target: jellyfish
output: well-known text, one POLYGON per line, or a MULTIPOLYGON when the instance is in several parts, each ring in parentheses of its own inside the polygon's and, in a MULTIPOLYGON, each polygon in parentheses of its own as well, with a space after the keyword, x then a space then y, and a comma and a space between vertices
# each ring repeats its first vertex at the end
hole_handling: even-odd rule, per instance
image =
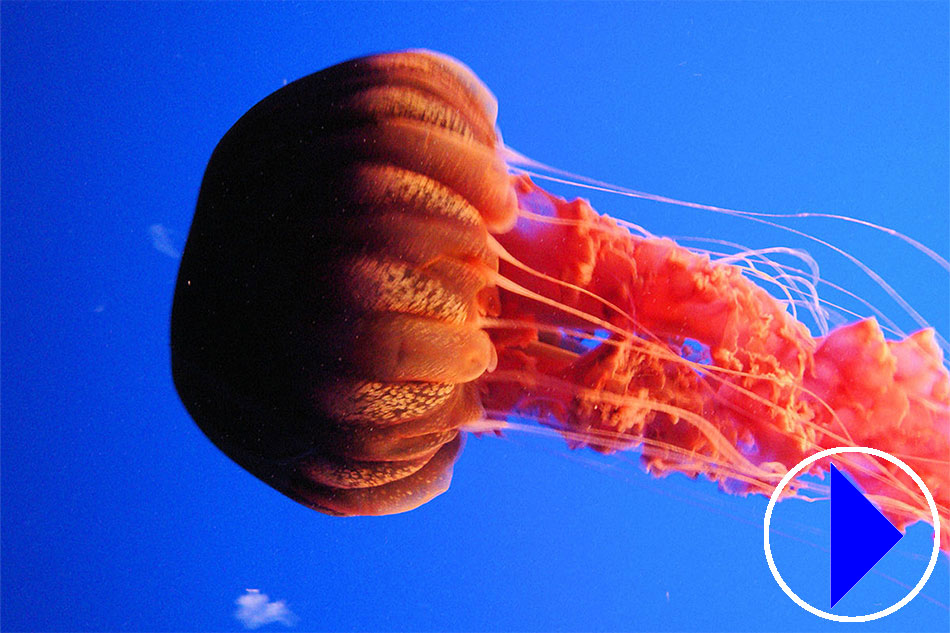
MULTIPOLYGON (((331 515, 382 515, 412 510, 447 490, 465 433, 525 429, 561 436, 571 445, 607 453, 637 449, 644 468, 658 476, 676 472, 707 477, 734 494, 770 493, 788 470, 816 451, 839 446, 871 446, 900 457, 919 474, 939 505, 944 549, 950 547, 950 380, 937 335, 929 327, 896 340, 886 338, 877 320, 869 317, 814 336, 795 316, 795 303, 770 295, 738 261, 692 250, 595 211, 588 202, 552 196, 513 164, 530 162, 505 147, 495 126, 497 101, 474 74, 454 59, 424 50, 353 59, 295 81, 259 102, 229 130, 213 152, 203 179, 177 282, 171 321, 172 372, 182 402, 207 437, 238 464, 286 496, 331 515)), ((840 458, 889 519, 900 527, 931 516, 918 490, 890 464, 862 454, 840 458)), ((803 480, 790 485, 787 495, 799 495, 813 485, 803 480)))

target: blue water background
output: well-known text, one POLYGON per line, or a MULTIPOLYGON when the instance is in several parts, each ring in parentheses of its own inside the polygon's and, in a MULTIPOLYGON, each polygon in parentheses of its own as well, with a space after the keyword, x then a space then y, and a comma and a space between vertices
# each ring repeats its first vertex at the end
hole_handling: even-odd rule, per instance
MULTIPOLYGON (((465 61, 489 85, 500 103, 499 123, 507 144, 544 163, 636 189, 753 212, 837 212, 893 227, 947 256, 950 252, 947 3, 712 4, 368 3, 336 4, 2 3, 2 15, 2 622, 4 631, 243 631, 233 603, 250 587, 287 604, 297 624, 268 623, 262 630, 775 631, 948 631, 950 572, 944 555, 922 596, 886 620, 856 627, 819 620, 792 603, 775 584, 763 559, 761 525, 766 499, 723 496, 712 484, 676 476, 660 481, 640 472, 633 455, 602 459, 524 434, 468 440, 449 492, 415 512, 387 518, 334 519, 296 505, 239 469, 205 439, 177 399, 169 372, 168 323, 173 284, 206 161, 219 138, 255 102, 293 79, 354 56, 415 46, 436 49, 465 61)), ((948 272, 896 239, 847 224, 815 220, 794 225, 836 243, 879 271, 944 336, 950 335, 948 272)), ((814 246, 792 236, 716 215, 560 187, 558 193, 590 197, 599 210, 640 223, 655 234, 715 237, 751 246, 814 246)), ((792 587, 826 608, 827 505, 786 502, 777 513, 776 558, 792 587)), ((921 574, 930 545, 930 530, 918 524, 886 562, 885 575, 872 573, 835 611, 851 614, 877 610, 899 599, 921 574)), ((852 265, 815 247, 822 272, 880 306, 908 332, 916 326, 852 265)))

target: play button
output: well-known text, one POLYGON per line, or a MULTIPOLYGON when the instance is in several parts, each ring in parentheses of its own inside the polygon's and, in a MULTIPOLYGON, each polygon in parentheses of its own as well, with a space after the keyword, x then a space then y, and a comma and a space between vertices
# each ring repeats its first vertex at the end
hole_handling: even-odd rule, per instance
POLYGON ((901 539, 902 535, 864 495, 832 464, 831 469, 831 546, 830 551, 831 603, 832 607, 865 576, 876 563, 901 539))
MULTIPOLYGON (((940 550, 940 519, 935 501, 921 478, 906 464, 898 458, 883 451, 869 447, 850 446, 826 449, 803 459, 783 476, 773 491, 766 510, 763 522, 764 551, 769 570, 782 591, 801 608, 823 619, 840 622, 867 622, 879 619, 896 612, 916 597, 927 582, 935 568, 940 550), (770 542, 770 526, 774 509, 785 489, 798 475, 823 458, 846 453, 860 453, 874 456, 890 463, 904 471, 920 489, 930 510, 934 536, 930 559, 923 574, 915 586, 899 601, 879 611, 860 615, 841 615, 822 610, 807 602, 794 592, 779 572, 772 554, 770 542)), ((891 549, 900 537, 900 533, 894 538, 895 529, 861 493, 837 470, 833 468, 831 486, 831 573, 832 583, 831 603, 836 603, 891 549)))

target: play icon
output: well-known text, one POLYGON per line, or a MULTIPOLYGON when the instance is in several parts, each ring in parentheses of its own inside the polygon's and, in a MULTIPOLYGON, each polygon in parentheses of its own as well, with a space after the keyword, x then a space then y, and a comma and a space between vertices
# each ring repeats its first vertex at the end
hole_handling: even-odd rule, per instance
POLYGON ((831 539, 830 558, 831 604, 832 608, 903 536, 860 491, 832 464, 830 477, 831 487, 831 539))

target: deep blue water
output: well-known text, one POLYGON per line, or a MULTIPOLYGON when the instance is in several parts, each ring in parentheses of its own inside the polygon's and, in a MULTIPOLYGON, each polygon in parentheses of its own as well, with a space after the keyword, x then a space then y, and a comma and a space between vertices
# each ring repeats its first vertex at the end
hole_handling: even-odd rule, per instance
MULTIPOLYGON (((727 497, 709 483, 676 476, 658 481, 640 471, 631 455, 599 460, 554 441, 517 435, 469 440, 448 493, 415 512, 387 518, 337 519, 312 512, 286 499, 238 468, 205 439, 179 403, 169 375, 168 322, 174 280, 205 164, 216 142, 245 110, 286 82, 353 56, 411 47, 433 48, 463 60, 490 86, 500 102, 499 125, 509 146, 552 166, 652 193, 750 211, 840 213, 893 227, 947 257, 950 252, 947 3, 719 4, 412 4, 54 4, 2 3, 2 426, 2 629, 39 631, 243 630, 234 601, 284 601, 289 613, 263 630, 617 630, 828 631, 849 628, 806 614, 780 591, 765 565, 760 534, 766 499, 727 497)), ((822 274, 873 302, 910 332, 914 323, 847 261, 788 234, 702 212, 555 186, 561 194, 590 197, 599 210, 636 222, 657 234, 713 237, 752 246, 807 246, 822 266, 822 274)), ((945 337, 950 336, 948 272, 894 238, 847 224, 815 220, 793 225, 837 244, 877 270, 945 337)), ((787 502, 777 509, 776 558, 788 583, 818 603, 826 593, 827 506, 787 502)), ((855 614, 877 610, 899 599, 918 578, 930 548, 929 531, 919 524, 835 612, 855 614)), ((901 611, 860 630, 946 631, 950 625, 950 568, 944 554, 922 595, 901 611)))

